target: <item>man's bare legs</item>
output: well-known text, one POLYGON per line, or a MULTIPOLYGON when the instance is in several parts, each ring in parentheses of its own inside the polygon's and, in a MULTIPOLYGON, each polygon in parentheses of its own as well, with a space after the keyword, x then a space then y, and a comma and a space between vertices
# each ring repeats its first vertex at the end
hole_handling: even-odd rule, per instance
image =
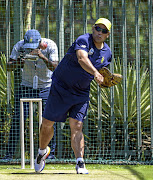
POLYGON ((88 171, 85 167, 83 156, 84 156, 84 136, 82 131, 83 125, 83 123, 82 122, 77 120, 70 117, 69 120, 70 127, 71 131, 71 146, 74 152, 76 159, 77 163, 76 161, 76 168, 77 174, 88 174, 88 171))
MULTIPOLYGON (((80 121, 76 120, 72 118, 69 119, 69 120, 71 131, 71 145, 74 152, 76 158, 82 157, 83 159, 84 153, 84 136, 82 131, 83 125, 84 124, 80 121)), ((54 127, 53 129, 54 122, 48 120, 44 118, 43 119, 40 131, 39 138, 39 148, 41 149, 45 149, 49 143, 52 138, 54 134, 54 127)))
MULTIPOLYGON (((88 174, 88 172, 85 166, 83 158, 84 154, 84 136, 82 130, 83 124, 82 122, 72 118, 69 119, 69 120, 71 132, 71 145, 75 155, 76 159, 77 159, 76 170, 78 174, 88 174)), ((47 146, 52 138, 54 133, 54 127, 53 129, 54 122, 48 120, 44 118, 43 119, 43 120, 40 131, 39 138, 39 152, 36 158, 35 163, 35 171, 37 172, 41 172, 44 168, 45 164, 45 160, 50 152, 50 148, 47 146)))
POLYGON ((54 134, 54 127, 53 129, 54 122, 48 120, 44 118, 43 119, 40 130, 39 139, 39 147, 38 154, 35 160, 35 170, 36 172, 40 172, 44 169, 45 165, 45 159, 47 158, 50 153, 50 147, 49 149, 48 145, 54 134))
POLYGON ((44 117, 42 123, 40 130, 39 139, 39 148, 41 149, 45 149, 49 143, 52 138, 54 134, 54 127, 53 129, 54 122, 46 119, 44 117))
POLYGON ((76 159, 80 157, 82 157, 83 159, 84 153, 84 136, 82 131, 83 125, 83 123, 82 122, 72 118, 70 118, 69 121, 70 126, 71 130, 71 146, 74 152, 76 159))

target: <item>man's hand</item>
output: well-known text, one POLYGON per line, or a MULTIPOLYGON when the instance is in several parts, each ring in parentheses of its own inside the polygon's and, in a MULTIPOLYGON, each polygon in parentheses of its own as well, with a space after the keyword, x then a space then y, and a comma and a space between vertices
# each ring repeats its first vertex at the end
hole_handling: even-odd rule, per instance
POLYGON ((38 57, 44 60, 46 58, 42 53, 40 49, 35 49, 31 52, 30 53, 31 55, 35 55, 40 56, 38 57))
POLYGON ((7 64, 7 71, 12 71, 16 69, 17 68, 23 68, 25 63, 25 62, 24 58, 20 58, 22 57, 18 58, 17 60, 12 59, 11 58, 7 64))
POLYGON ((34 55, 40 56, 38 57, 41 58, 44 62, 49 70, 53 71, 56 67, 57 67, 58 63, 57 61, 49 61, 48 58, 43 55, 40 49, 35 49, 29 54, 34 55))
POLYGON ((100 85, 103 83, 104 79, 104 77, 97 71, 95 71, 94 76, 95 81, 100 85))
POLYGON ((22 69, 24 66, 25 62, 24 58, 18 58, 17 61, 18 67, 19 65, 22 69))

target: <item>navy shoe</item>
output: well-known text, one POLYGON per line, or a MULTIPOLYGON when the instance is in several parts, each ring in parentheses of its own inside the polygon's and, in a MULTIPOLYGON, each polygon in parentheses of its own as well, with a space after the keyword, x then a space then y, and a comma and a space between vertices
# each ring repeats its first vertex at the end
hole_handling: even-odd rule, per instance
POLYGON ((51 153, 50 154, 47 158, 48 159, 55 159, 55 155, 51 153))
POLYGON ((4 156, 5 157, 1 159, 4 161, 9 161, 13 159, 13 155, 9 154, 8 154, 4 156))

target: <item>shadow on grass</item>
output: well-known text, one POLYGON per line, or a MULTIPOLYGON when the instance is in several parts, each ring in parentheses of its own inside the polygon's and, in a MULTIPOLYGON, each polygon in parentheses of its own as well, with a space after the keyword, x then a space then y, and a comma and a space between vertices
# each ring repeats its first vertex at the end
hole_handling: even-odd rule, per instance
POLYGON ((125 169, 129 170, 133 175, 138 176, 136 177, 140 180, 145 180, 144 176, 139 172, 138 172, 135 170, 130 166, 125 166, 125 169))
POLYGON ((29 172, 25 173, 10 173, 13 174, 18 174, 23 175, 21 174, 29 175, 33 175, 31 174, 36 175, 41 175, 46 174, 44 175, 49 174, 49 175, 52 174, 77 174, 75 173, 41 173, 31 172, 27 173, 29 172))

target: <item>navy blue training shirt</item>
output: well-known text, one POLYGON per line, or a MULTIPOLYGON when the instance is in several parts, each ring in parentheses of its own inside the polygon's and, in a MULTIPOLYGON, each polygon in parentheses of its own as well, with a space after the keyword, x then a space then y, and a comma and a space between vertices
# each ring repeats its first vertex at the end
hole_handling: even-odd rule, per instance
POLYGON ((91 81, 93 80, 94 76, 84 70, 80 65, 77 58, 76 51, 80 49, 85 51, 88 53, 88 57, 96 69, 98 70, 101 68, 110 64, 112 58, 112 54, 110 49, 108 45, 104 42, 104 47, 100 50, 96 48, 93 41, 92 34, 87 33, 78 37, 72 45, 68 50, 68 51, 57 67, 53 73, 52 79, 53 81, 52 83, 56 82, 57 83, 61 86, 69 91, 70 93, 75 94, 79 96, 89 96, 90 84, 91 81))

